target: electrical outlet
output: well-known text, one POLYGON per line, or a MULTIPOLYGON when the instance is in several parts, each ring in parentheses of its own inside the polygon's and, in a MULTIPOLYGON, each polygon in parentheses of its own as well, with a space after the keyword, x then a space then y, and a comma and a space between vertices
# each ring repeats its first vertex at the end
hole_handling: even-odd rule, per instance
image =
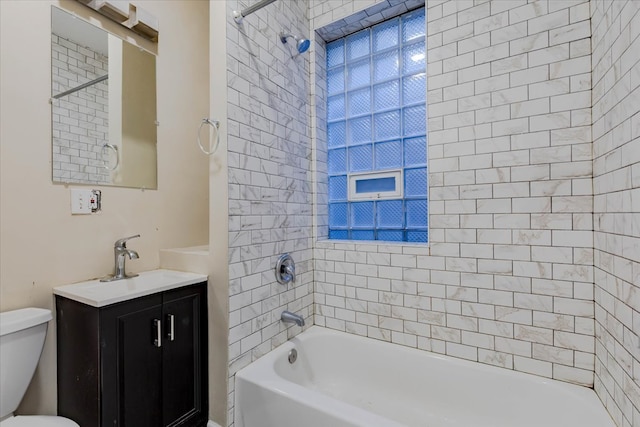
POLYGON ((87 189, 71 189, 71 214, 92 214, 92 208, 91 203, 92 197, 95 198, 92 191, 87 189))
POLYGON ((93 213, 95 213, 101 210, 101 191, 99 190, 91 190, 90 206, 92 214, 93 213))

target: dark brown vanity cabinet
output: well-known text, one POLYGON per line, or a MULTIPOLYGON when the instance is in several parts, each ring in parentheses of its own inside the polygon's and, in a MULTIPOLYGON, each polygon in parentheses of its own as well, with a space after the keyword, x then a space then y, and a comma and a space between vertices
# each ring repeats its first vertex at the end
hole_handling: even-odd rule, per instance
POLYGON ((178 427, 206 426, 208 418, 207 357, 207 303, 205 282, 97 308, 56 295, 58 374, 58 413, 75 421, 82 427, 178 427))

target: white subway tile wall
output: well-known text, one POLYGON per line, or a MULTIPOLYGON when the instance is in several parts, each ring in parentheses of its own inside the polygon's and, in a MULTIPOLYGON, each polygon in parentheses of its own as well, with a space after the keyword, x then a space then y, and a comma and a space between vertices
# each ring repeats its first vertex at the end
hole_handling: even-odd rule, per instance
POLYGON ((310 34, 306 0, 277 1, 246 17, 240 26, 233 21, 232 10, 245 8, 256 1, 227 2, 227 68, 229 208, 229 376, 228 425, 233 426, 234 376, 237 371, 300 332, 301 328, 280 322, 281 311, 288 310, 303 315, 309 327, 313 321, 312 217, 311 155, 309 91, 309 53, 298 54, 291 39, 284 45, 277 34, 282 31, 307 38, 310 34), (276 282, 274 271, 277 256, 289 252, 295 261, 297 276, 295 284, 285 286, 276 282))
POLYGON ((428 122, 430 189, 430 245, 327 242, 327 223, 325 43, 425 4, 419 0, 326 0, 277 2, 247 18, 240 27, 231 20, 231 10, 256 3, 252 0, 228 5, 227 50, 229 113, 230 240, 229 425, 233 425, 234 373, 300 330, 279 324, 279 314, 285 308, 302 313, 308 322, 369 337, 588 386, 594 386, 619 427, 640 425, 640 357, 638 336, 640 332, 640 192, 640 1, 576 0, 427 1, 428 65, 428 122), (275 259, 281 252, 293 252, 301 274, 294 288, 276 285, 272 270, 275 259), (279 29, 310 35, 313 44, 310 54, 295 56, 276 40, 279 29))
POLYGON ((593 138, 594 238, 596 342, 595 389, 618 425, 628 427, 640 425, 640 178, 640 1, 591 1, 593 63, 593 138))
MULTIPOLYGON (((314 247, 315 274, 315 324, 401 344, 592 387, 595 349, 591 136, 591 74, 589 1, 427 1, 429 182, 430 186, 430 245, 367 244, 321 240, 314 247)), ((402 13, 408 4, 399 1, 355 2, 345 0, 310 2, 311 28, 327 40, 342 36, 392 13, 402 13)), ((317 41, 312 66, 319 75, 312 77, 315 125, 318 237, 326 236, 326 211, 322 206, 326 200, 324 111, 323 42, 317 41)))
MULTIPOLYGON (((52 111, 53 165, 53 180, 58 182, 103 184, 111 182, 109 171, 105 168, 102 153, 104 144, 108 142, 108 81, 106 80, 92 86, 53 101, 52 111)), ((75 87, 108 73, 108 57, 52 33, 52 87, 54 95, 75 87)))

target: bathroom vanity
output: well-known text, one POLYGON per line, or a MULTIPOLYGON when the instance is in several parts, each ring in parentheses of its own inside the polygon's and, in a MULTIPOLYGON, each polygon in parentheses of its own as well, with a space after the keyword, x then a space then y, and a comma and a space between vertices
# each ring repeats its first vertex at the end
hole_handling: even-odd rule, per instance
POLYGON ((207 317, 206 276, 157 269, 137 277, 109 283, 94 281, 55 288, 57 321, 58 391, 58 413, 84 426, 159 427, 178 427, 205 426, 208 420, 207 317))

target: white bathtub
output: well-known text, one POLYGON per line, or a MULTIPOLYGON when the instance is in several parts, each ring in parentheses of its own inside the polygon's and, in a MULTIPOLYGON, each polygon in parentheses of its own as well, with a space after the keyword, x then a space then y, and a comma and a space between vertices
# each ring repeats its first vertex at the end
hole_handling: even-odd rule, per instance
POLYGON ((235 427, 395 427, 408 426, 435 427, 615 427, 595 393, 591 389, 508 370, 430 353, 314 326, 237 373, 235 391, 235 427), (298 356, 295 364, 288 363, 288 352, 295 347, 298 356))

